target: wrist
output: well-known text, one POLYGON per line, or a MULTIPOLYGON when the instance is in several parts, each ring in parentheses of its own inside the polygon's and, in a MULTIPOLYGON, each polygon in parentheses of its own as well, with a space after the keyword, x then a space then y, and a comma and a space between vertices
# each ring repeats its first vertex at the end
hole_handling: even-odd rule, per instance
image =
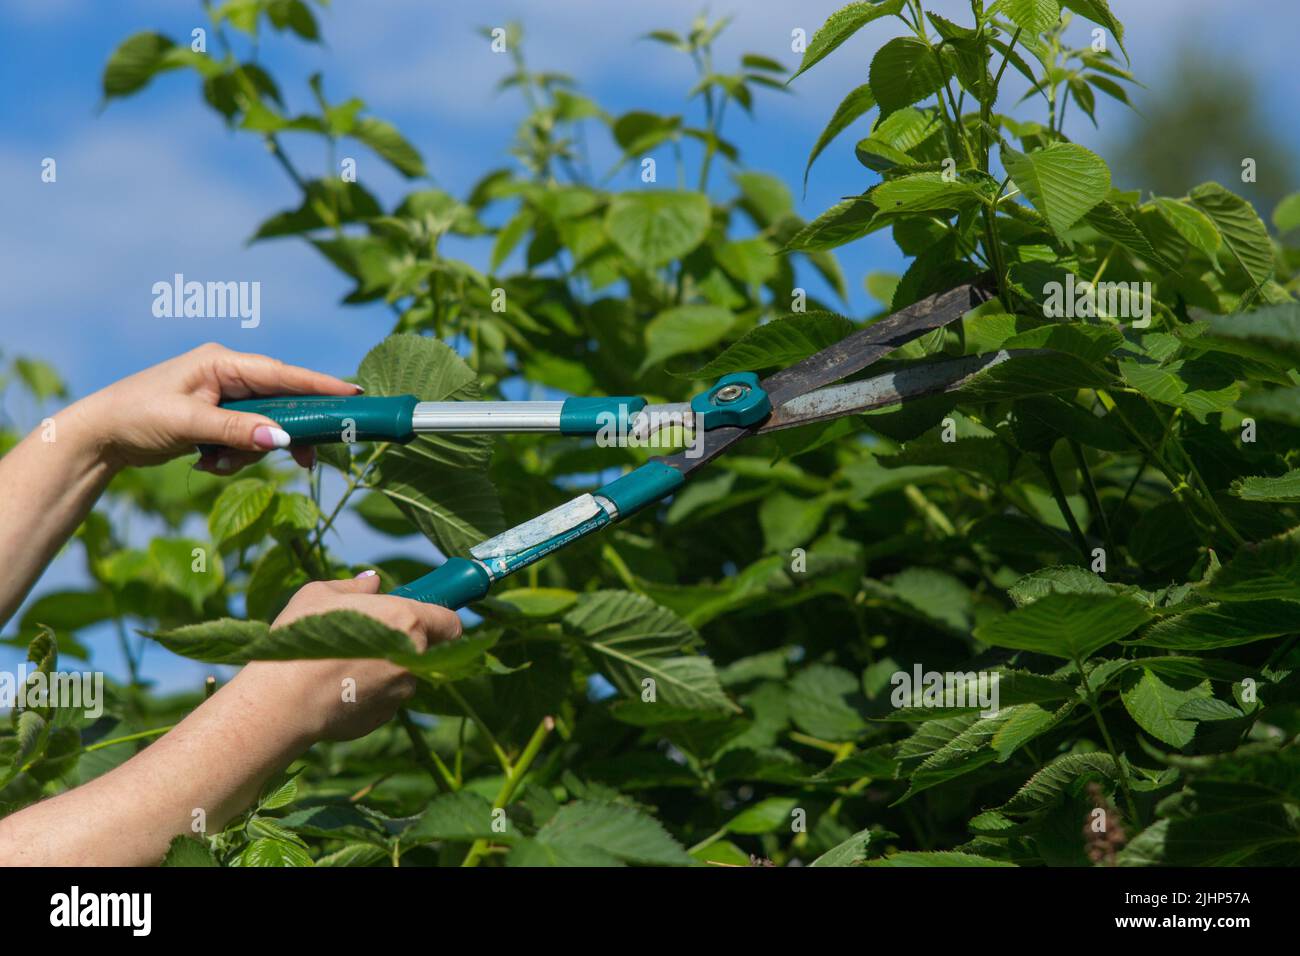
POLYGON ((254 713, 263 732, 275 740, 275 744, 289 759, 295 759, 323 738, 324 726, 319 717, 319 704, 314 699, 315 685, 305 672, 308 662, 292 661, 254 661, 244 666, 227 687, 236 694, 235 704, 243 713, 254 713))
POLYGON ((105 416, 101 413, 96 393, 74 403, 54 415, 52 419, 43 424, 42 429, 52 422, 54 441, 65 446, 74 458, 88 470, 101 470, 110 478, 125 467, 126 463, 114 444, 111 425, 105 416))

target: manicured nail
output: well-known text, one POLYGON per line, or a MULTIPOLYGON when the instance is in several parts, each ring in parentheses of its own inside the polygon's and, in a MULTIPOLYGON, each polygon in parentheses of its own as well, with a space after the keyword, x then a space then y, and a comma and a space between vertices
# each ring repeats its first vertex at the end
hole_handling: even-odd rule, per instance
POLYGON ((292 441, 289 434, 280 428, 262 425, 255 428, 253 435, 254 444, 263 449, 284 448, 288 447, 292 441))
POLYGON ((374 569, 368 569, 359 573, 354 577, 357 579, 362 579, 374 576, 378 573, 374 569))
POLYGON ((216 461, 212 467, 213 472, 226 472, 230 470, 231 466, 231 462, 229 458, 225 456, 221 456, 216 461))

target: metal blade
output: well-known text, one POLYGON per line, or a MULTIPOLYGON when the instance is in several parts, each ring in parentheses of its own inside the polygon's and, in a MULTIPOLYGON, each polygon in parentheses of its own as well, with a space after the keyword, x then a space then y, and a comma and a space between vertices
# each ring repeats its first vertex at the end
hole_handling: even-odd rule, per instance
MULTIPOLYGON (((888 353, 925 333, 949 324, 994 295, 986 279, 981 279, 923 299, 849 336, 843 340, 760 382, 777 411, 790 400, 835 382, 865 368, 888 353)), ((757 427, 721 427, 706 432, 698 448, 654 459, 689 475, 721 454, 733 443, 767 428, 766 423, 757 427)))
POLYGON ((945 393, 959 388, 984 371, 1011 359, 1041 353, 1045 350, 1020 349, 956 358, 910 366, 865 380, 819 389, 793 398, 778 408, 758 430, 759 435, 898 404, 905 401, 945 393))
POLYGON ((930 296, 884 318, 788 368, 774 374, 761 383, 775 409, 797 396, 839 381, 865 368, 883 356, 925 333, 949 324, 991 297, 992 291, 986 284, 976 281, 930 296))

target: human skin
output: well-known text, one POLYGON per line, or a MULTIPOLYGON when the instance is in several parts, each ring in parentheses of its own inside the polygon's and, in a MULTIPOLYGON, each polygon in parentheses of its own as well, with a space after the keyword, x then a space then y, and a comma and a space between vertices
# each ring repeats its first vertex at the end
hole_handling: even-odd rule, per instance
MULTIPOLYGON (((38 803, 0 820, 0 865, 151 865, 160 861, 174 835, 192 833, 197 818, 213 833, 254 801, 264 782, 319 741, 355 739, 383 724, 414 691, 415 681, 405 670, 380 659, 253 662, 161 738, 112 771, 70 791, 38 803), (344 681, 355 681, 355 693, 343 694, 344 681)), ((355 395, 360 389, 340 379, 209 344, 109 386, 54 415, 53 442, 43 425, 0 460, 0 561, 7 570, 0 582, 0 625, 12 615, 54 554, 78 527, 115 473, 125 467, 157 464, 191 451, 197 443, 220 444, 225 449, 200 461, 203 470, 227 475, 289 440, 270 419, 218 408, 219 401, 259 395, 308 394, 355 395)), ((272 626, 333 610, 352 609, 408 634, 416 651, 459 636, 462 626, 454 612, 379 593, 378 575, 365 571, 353 580, 310 583, 298 591, 272 626)), ((294 453, 302 465, 312 458, 294 453)))

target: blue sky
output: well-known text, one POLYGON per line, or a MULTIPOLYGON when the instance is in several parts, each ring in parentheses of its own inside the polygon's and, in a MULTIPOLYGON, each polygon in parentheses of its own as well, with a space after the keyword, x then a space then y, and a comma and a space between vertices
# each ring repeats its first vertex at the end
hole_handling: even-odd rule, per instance
MULTIPOLYGON (((100 71, 113 48, 130 33, 153 28, 180 40, 206 21, 199 4, 185 0, 0 0, 0 321, 0 347, 6 355, 29 354, 54 362, 79 396, 209 339, 348 375, 392 323, 385 309, 339 306, 348 284, 307 245, 292 240, 245 245, 247 238, 270 213, 296 204, 295 189, 253 136, 229 133, 202 101, 192 73, 165 75, 146 92, 98 111, 100 71), (232 320, 158 319, 151 314, 152 284, 179 272, 203 280, 258 280, 262 286, 262 325, 243 330, 232 320), (41 160, 57 160, 58 182, 41 183, 41 160)), ((525 47, 533 67, 565 71, 614 115, 632 108, 680 112, 683 93, 693 82, 687 58, 637 37, 653 28, 684 29, 702 4, 694 0, 638 4, 591 0, 443 2, 338 0, 319 14, 325 43, 315 47, 269 34, 259 56, 279 79, 292 108, 310 106, 306 76, 320 69, 331 100, 360 95, 374 114, 395 123, 422 152, 436 184, 461 196, 485 170, 510 163, 505 151, 523 109, 515 97, 493 92, 508 65, 475 30, 520 19, 528 32, 525 47)), ((1294 108, 1294 37, 1300 34, 1300 6, 1288 0, 1111 0, 1128 29, 1127 44, 1140 79, 1164 84, 1137 91, 1134 100, 1172 95, 1165 66, 1183 39, 1199 40, 1206 52, 1239 63, 1256 78, 1264 109, 1280 116, 1294 108)), ((897 30, 883 22, 868 28, 795 84, 791 95, 760 92, 753 120, 735 110, 726 131, 750 166, 798 183, 809 148, 843 94, 864 81, 870 52, 897 30)), ((748 50, 792 63, 790 31, 800 26, 811 35, 840 0, 715 2, 711 10, 737 18, 718 44, 717 63, 725 68, 748 50)), ((851 132, 819 160, 798 209, 807 219, 870 183, 853 157, 851 132)), ((871 310, 860 280, 868 271, 901 269, 902 261, 885 234, 856 244, 840 254, 853 293, 845 311, 859 315, 871 310)), ((1123 109, 1106 101, 1099 105, 1100 133, 1075 120, 1069 131, 1078 141, 1104 152, 1134 130, 1123 109)), ((403 194, 403 181, 357 145, 360 179, 387 204, 403 194)), ((350 519, 339 527, 350 555, 359 560, 390 553, 393 545, 350 519)), ((167 686, 193 685, 204 670, 151 649, 149 671, 167 686)), ((58 559, 38 589, 82 581, 81 554, 76 548, 58 559)), ((320 171, 324 159, 315 143, 289 141, 290 153, 303 168, 320 171)), ((961 21, 970 17, 967 0, 935 0, 926 7, 961 21)), ((459 249, 475 265, 486 265, 487 242, 459 249)), ((1300 148, 1300 125, 1291 122, 1278 132, 1295 149, 1300 148)), ((595 149, 597 170, 609 168, 615 153, 604 144, 595 149)), ((119 669, 108 639, 96 666, 119 669)), ((9 406, 6 412, 32 425, 32 409, 9 406)), ((726 177, 718 175, 714 191, 727 193, 726 177)))

